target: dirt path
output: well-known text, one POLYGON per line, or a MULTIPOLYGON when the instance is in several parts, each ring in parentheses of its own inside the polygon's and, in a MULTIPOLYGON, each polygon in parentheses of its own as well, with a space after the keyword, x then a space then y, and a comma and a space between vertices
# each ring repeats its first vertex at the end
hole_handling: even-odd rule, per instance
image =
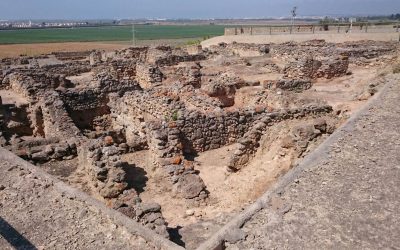
MULTIPOLYGON (((126 228, 118 225, 109 216, 104 213, 103 205, 92 205, 97 202, 78 192, 44 174, 39 170, 13 155, 0 147, 0 249, 156 249, 152 243, 148 243, 141 237, 134 234, 126 228)), ((148 238, 157 238, 153 232, 148 238)))
POLYGON ((257 213, 243 228, 245 239, 240 240, 233 245, 229 244, 227 249, 362 249, 397 249, 400 245, 399 233, 400 229, 400 168, 400 134, 398 130, 400 123, 400 107, 398 103, 400 89, 399 76, 392 80, 372 106, 354 120, 334 138, 326 152, 322 154, 314 155, 315 159, 299 173, 294 181, 283 187, 281 191, 273 193, 265 209, 257 213))

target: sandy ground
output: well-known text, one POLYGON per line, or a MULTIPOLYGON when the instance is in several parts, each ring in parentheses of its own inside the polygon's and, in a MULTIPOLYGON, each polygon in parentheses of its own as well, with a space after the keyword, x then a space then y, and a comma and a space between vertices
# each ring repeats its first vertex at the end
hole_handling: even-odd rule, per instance
POLYGON ((26 100, 26 98, 19 94, 14 91, 10 90, 6 90, 2 89, 1 91, 0 89, 0 96, 3 104, 12 104, 17 106, 21 105, 28 104, 30 103, 26 100))

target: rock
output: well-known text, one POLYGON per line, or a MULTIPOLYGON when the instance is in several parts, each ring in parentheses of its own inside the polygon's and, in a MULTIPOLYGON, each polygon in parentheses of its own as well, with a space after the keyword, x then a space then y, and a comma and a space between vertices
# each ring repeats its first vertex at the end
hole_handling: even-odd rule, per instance
POLYGON ((103 187, 100 191, 100 195, 105 198, 116 198, 127 188, 128 184, 126 183, 107 183, 105 187, 103 187))
POLYGON ((145 223, 146 224, 155 222, 157 219, 161 219, 162 217, 161 213, 157 212, 151 212, 146 214, 142 217, 141 221, 145 223))
POLYGON ((109 156, 118 155, 119 153, 119 151, 117 147, 113 146, 108 146, 110 147, 104 147, 102 150, 102 154, 105 156, 109 156))
POLYGON ((144 203, 146 204, 141 204, 140 207, 142 211, 144 214, 152 212, 154 213, 162 211, 161 210, 161 206, 157 203, 144 203))
POLYGON ((54 151, 53 158, 59 159, 68 154, 68 145, 59 144, 59 145, 54 148, 54 151))
POLYGON ((177 156, 171 159, 171 164, 178 165, 182 162, 182 158, 179 156, 177 156))
POLYGON ((134 208, 130 206, 126 206, 128 207, 121 207, 116 210, 133 219, 134 219, 136 215, 136 212, 134 208))
POLYGON ((104 142, 106 146, 110 146, 114 144, 114 141, 112 137, 111 136, 107 136, 104 138, 104 142))
POLYGON ((101 181, 105 181, 107 179, 108 169, 104 168, 94 167, 93 170, 97 180, 101 181))
POLYGON ((109 181, 114 182, 121 183, 125 181, 126 175, 125 171, 121 168, 114 167, 113 169, 112 167, 108 174, 108 177, 109 181))
POLYGON ((295 143, 294 145, 294 141, 293 139, 290 135, 286 135, 288 136, 283 137, 281 141, 282 144, 280 145, 284 148, 288 148, 286 149, 294 147, 295 143))
POLYGON ((191 209, 185 211, 186 216, 193 216, 195 212, 193 211, 195 210, 189 210, 191 209))
POLYGON ((203 181, 198 175, 194 174, 186 174, 182 176, 181 176, 178 181, 177 186, 178 191, 181 193, 183 197, 187 199, 191 199, 197 197, 200 193, 205 187, 205 185, 203 181))
POLYGON ((127 206, 134 206, 141 203, 141 200, 137 192, 133 189, 127 189, 129 190, 125 190, 118 198, 118 201, 126 205, 127 206))
POLYGON ((314 127, 316 129, 320 130, 322 132, 326 132, 327 126, 327 124, 326 120, 322 118, 318 118, 313 121, 314 127))
POLYGON ((233 229, 232 231, 231 229, 225 237, 225 240, 230 243, 233 244, 234 244, 246 238, 246 234, 243 230, 239 229, 233 229))
POLYGON ((40 152, 39 152, 32 154, 31 158, 33 161, 40 162, 45 162, 50 160, 49 156, 46 152, 42 151, 40 152))
POLYGON ((302 124, 304 125, 298 125, 292 129, 292 132, 295 138, 301 140, 310 140, 314 138, 314 130, 315 132, 314 126, 310 125, 306 125, 302 124))
POLYGON ((371 93, 370 93, 367 91, 363 93, 357 97, 357 100, 361 101, 365 101, 369 99, 371 97, 371 93))
POLYGON ((51 146, 53 145, 47 145, 44 150, 45 153, 49 155, 53 153, 54 151, 53 147, 51 146))
POLYGON ((155 229, 155 232, 164 237, 164 238, 168 238, 169 236, 167 229, 168 228, 164 225, 159 226, 157 225, 155 229))

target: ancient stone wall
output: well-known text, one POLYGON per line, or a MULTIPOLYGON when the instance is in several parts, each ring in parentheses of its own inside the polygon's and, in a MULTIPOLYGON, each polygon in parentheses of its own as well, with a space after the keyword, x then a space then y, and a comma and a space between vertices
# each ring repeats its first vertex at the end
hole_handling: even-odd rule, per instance
POLYGON ((35 102, 46 96, 46 92, 59 87, 60 86, 67 87, 71 87, 71 82, 66 79, 64 75, 53 75, 45 73, 37 73, 25 72, 23 73, 13 73, 7 76, 9 80, 9 84, 11 89, 25 97, 31 102, 35 102))
POLYGON ((161 213, 161 206, 155 203, 142 203, 138 194, 134 189, 129 186, 127 175, 127 168, 133 168, 127 163, 121 161, 120 154, 126 150, 115 145, 112 138, 108 136, 104 138, 88 141, 79 148, 79 159, 80 167, 87 173, 91 180, 91 184, 96 193, 105 199, 111 201, 113 208, 123 213, 133 219, 154 230, 165 237, 168 237, 166 223, 161 213))
POLYGON ((227 46, 227 49, 229 49, 234 53, 232 54, 238 55, 242 57, 252 57, 265 55, 269 53, 270 49, 268 45, 245 44, 240 43, 232 43, 227 46))
POLYGON ((146 62, 153 65, 162 66, 170 66, 179 64, 180 62, 197 61, 203 60, 206 59, 205 55, 201 54, 190 54, 187 52, 181 49, 173 49, 170 47, 166 46, 160 46, 158 47, 149 49, 147 53, 146 60, 146 62))
POLYGON ((180 139, 180 132, 175 122, 171 121, 168 125, 156 121, 148 123, 147 131, 149 148, 151 151, 154 158, 154 162, 162 167, 166 175, 174 186, 179 194, 184 198, 194 203, 194 205, 200 205, 208 196, 205 184, 198 174, 194 169, 192 164, 184 159, 183 150, 182 152, 183 146, 180 139))
POLYGON ((32 139, 25 141, 12 145, 12 151, 16 153, 19 156, 25 159, 35 163, 45 163, 49 161, 56 160, 69 160, 75 158, 77 155, 77 141, 72 138, 68 140, 61 141, 57 138, 42 139, 38 138, 39 139, 32 139))
POLYGON ((192 46, 188 46, 187 45, 186 50, 189 55, 195 55, 203 53, 203 50, 201 45, 190 45, 192 46))
POLYGON ((3 133, 9 138, 15 135, 26 136, 31 136, 33 133, 29 119, 29 104, 20 104, 16 105, 10 104, 3 106, 3 114, 4 128, 3 133))
POLYGON ((45 65, 40 67, 40 69, 48 73, 49 74, 58 75, 73 76, 92 71, 91 70, 91 67, 87 61, 79 61, 75 62, 66 62, 63 64, 45 65))
POLYGON ((258 44, 236 43, 236 42, 230 44, 222 43, 216 46, 212 46, 209 48, 211 52, 226 56, 237 55, 243 57, 247 57, 262 56, 270 53, 270 45, 266 44, 262 45, 258 44))
POLYGON ((320 78, 325 78, 330 79, 334 77, 339 77, 345 75, 347 72, 349 64, 348 56, 341 56, 334 59, 315 60, 315 59, 308 57, 307 59, 291 62, 285 66, 283 70, 285 77, 294 78, 309 78, 313 79, 320 78))
MULTIPOLYGON (((332 112, 332 107, 328 106, 310 106, 302 109, 287 110, 285 111, 277 112, 266 115, 260 119, 245 133, 243 137, 238 140, 239 146, 237 150, 233 153, 230 159, 228 167, 234 171, 240 170, 242 168, 250 161, 258 149, 260 145, 260 141, 263 135, 268 132, 268 128, 272 126, 276 123, 283 120, 294 119, 299 119, 307 117, 316 117, 327 114, 332 112)), ((319 122, 315 127, 324 127, 319 122)), ((325 130, 322 132, 326 132, 326 122, 325 125, 325 130)))
POLYGON ((100 51, 94 51, 90 53, 89 57, 89 61, 91 66, 94 66, 101 63, 102 61, 102 52, 100 51))
POLYGON ((4 117, 4 111, 2 101, 1 95, 0 97, 0 146, 4 146, 6 143, 6 138, 5 140, 4 135, 3 133, 5 124, 4 117))
POLYGON ((307 79, 279 79, 281 80, 273 81, 267 81, 263 83, 263 87, 267 89, 279 89, 288 91, 301 92, 310 89, 312 86, 311 80, 307 79))
POLYGON ((162 82, 163 78, 163 75, 161 71, 157 66, 149 64, 142 63, 138 63, 136 67, 136 78, 143 89, 148 89, 162 82))
POLYGON ((240 110, 236 112, 229 112, 219 115, 206 115, 194 111, 186 113, 175 122, 180 132, 180 137, 183 144, 183 150, 187 153, 196 153, 218 148, 232 143, 243 137, 246 132, 250 130, 253 126, 266 117, 270 117, 273 121, 278 122, 282 120, 291 119, 298 117, 302 117, 309 114, 324 113, 329 112, 332 108, 328 106, 316 107, 311 106, 297 109, 280 111, 271 113, 267 110, 262 108, 249 110, 240 110))
POLYGON ((126 136, 127 144, 131 147, 136 148, 145 146, 147 140, 146 131, 147 121, 158 120, 172 119, 177 112, 184 107, 184 105, 175 101, 172 97, 144 91, 133 91, 126 93, 121 98, 117 95, 110 95, 109 105, 111 113, 113 128, 118 130, 122 130, 126 136))
POLYGON ((62 60, 66 60, 64 61, 71 60, 82 60, 88 58, 91 52, 92 51, 83 51, 79 52, 54 52, 52 53, 57 59, 62 60))
POLYGON ((42 111, 44 124, 44 132, 47 137, 58 137, 61 139, 68 139, 72 137, 77 137, 81 136, 80 130, 76 127, 74 123, 70 117, 62 100, 57 92, 54 91, 50 92, 49 90, 48 95, 44 101, 39 104, 42 111))
POLYGON ((59 93, 62 99, 65 103, 68 109, 76 111, 89 110, 97 108, 106 106, 108 101, 108 93, 116 93, 120 92, 123 93, 127 91, 131 91, 140 89, 139 85, 136 81, 128 80, 122 80, 120 81, 106 77, 102 78, 99 76, 96 77, 101 79, 94 82, 94 86, 84 88, 72 89, 67 89, 59 90, 59 93))

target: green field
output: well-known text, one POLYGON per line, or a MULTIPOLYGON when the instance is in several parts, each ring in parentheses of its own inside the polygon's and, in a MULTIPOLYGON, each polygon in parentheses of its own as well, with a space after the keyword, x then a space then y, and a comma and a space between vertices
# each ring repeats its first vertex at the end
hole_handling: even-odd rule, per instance
MULTIPOLYGON (((132 26, 108 26, 106 27, 65 28, 61 29, 35 29, 0 31, 0 44, 18 44, 41 43, 66 42, 82 42, 105 41, 128 41, 132 40, 132 26)), ((225 27, 216 25, 135 25, 135 36, 137 40, 179 39, 184 38, 194 38, 223 35, 225 27)))

